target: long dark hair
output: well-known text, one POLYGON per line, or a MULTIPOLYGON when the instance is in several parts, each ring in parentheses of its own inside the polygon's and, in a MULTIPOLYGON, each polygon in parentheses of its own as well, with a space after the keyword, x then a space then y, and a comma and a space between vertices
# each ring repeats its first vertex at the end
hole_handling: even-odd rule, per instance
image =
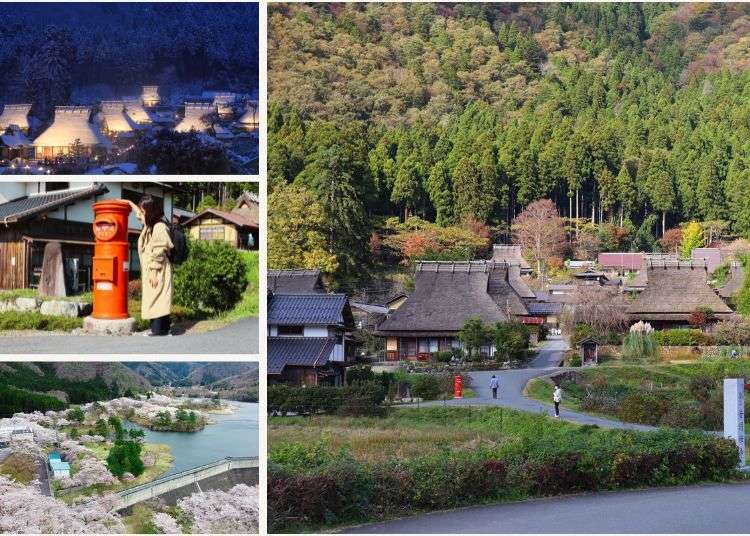
POLYGON ((144 212, 144 222, 146 227, 152 227, 164 217, 163 206, 159 203, 150 195, 144 195, 139 202, 139 208, 144 212))

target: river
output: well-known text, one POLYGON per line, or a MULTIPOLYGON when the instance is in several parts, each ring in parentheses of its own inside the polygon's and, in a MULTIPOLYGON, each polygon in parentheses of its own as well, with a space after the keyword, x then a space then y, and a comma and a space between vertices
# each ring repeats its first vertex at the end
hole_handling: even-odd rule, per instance
POLYGON ((169 446, 175 459, 171 467, 163 476, 167 476, 230 456, 259 456, 259 405, 255 403, 248 403, 232 401, 225 401, 239 410, 231 414, 207 414, 215 424, 209 424, 201 431, 189 433, 181 432, 156 432, 125 421, 126 428, 136 428, 144 430, 146 443, 161 443, 169 446))

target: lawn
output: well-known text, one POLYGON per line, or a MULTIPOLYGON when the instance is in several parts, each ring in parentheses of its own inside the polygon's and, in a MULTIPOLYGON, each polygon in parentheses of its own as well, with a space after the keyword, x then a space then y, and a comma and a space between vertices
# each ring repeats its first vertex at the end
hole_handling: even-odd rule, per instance
POLYGON ((0 473, 14 480, 19 483, 26 485, 38 478, 38 469, 37 462, 32 456, 16 453, 8 456, 0 465, 0 473))
POLYGON ((269 532, 320 531, 343 525, 461 506, 588 491, 683 484, 736 477, 736 449, 731 442, 700 433, 676 430, 642 432, 583 426, 536 414, 495 407, 450 407, 396 409, 387 417, 270 417, 268 425, 269 457, 269 532))
MULTIPOLYGON (((174 458, 168 445, 151 443, 144 443, 143 450, 141 455, 142 459, 148 454, 154 455, 156 460, 154 465, 145 469, 144 473, 129 482, 122 482, 109 486, 98 485, 83 489, 55 491, 56 497, 70 504, 77 498, 110 492, 114 493, 122 490, 153 481, 166 472, 171 466, 174 458)), ((109 453, 109 448, 101 443, 89 443, 85 445, 100 459, 105 461, 109 453)))
MULTIPOLYGON (((581 376, 575 381, 563 381, 563 407, 569 409, 642 424, 717 430, 722 427, 722 379, 729 377, 750 378, 750 361, 723 359, 685 364, 612 365, 575 369, 581 376)), ((552 382, 544 377, 530 381, 526 389, 527 396, 548 403, 552 400, 552 382)), ((746 416, 750 408, 750 397, 747 398, 746 416)))

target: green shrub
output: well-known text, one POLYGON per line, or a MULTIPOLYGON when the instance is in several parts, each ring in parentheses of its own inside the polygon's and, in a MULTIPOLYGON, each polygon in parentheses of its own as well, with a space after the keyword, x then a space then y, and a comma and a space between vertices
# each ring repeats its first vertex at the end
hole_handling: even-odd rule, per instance
POLYGON ((627 422, 655 425, 659 423, 663 414, 668 410, 668 402, 656 395, 648 393, 630 393, 622 399, 617 415, 620 420, 627 422))
POLYGON ((595 329, 591 326, 587 324, 576 324, 573 333, 571 337, 571 344, 574 348, 580 346, 580 342, 588 338, 596 337, 597 334, 595 329))
POLYGON ((442 363, 446 363, 450 362, 453 357, 453 352, 449 351, 440 351, 433 353, 433 358, 437 361, 442 363))
POLYGON ((385 399, 387 389, 381 382, 363 382, 344 387, 321 386, 304 388, 291 387, 279 384, 269 386, 267 398, 268 402, 268 411, 281 414, 292 413, 303 415, 328 414, 339 412, 347 412, 351 415, 378 415, 383 414, 377 408, 385 399))
POLYGON ((0 312, 0 330, 20 330, 69 331, 77 328, 81 328, 83 324, 83 318, 73 318, 62 316, 53 316, 43 315, 38 311, 30 311, 26 312, 14 311, 0 312))
POLYGON ((212 311, 225 311, 230 309, 240 300, 247 285, 246 267, 239 252, 224 241, 190 241, 188 259, 176 269, 174 280, 174 303, 197 310, 212 311))
POLYGON ((679 329, 671 329, 653 332, 655 339, 658 344, 664 346, 698 346, 711 345, 715 342, 712 336, 697 329, 690 329, 683 328, 679 329))
POLYGON ((442 392, 438 378, 433 375, 427 374, 415 374, 410 378, 411 388, 411 392, 413 396, 421 398, 425 400, 432 400, 437 399, 442 392))
POLYGON ((574 367, 580 367, 582 364, 582 359, 580 355, 581 354, 575 353, 570 355, 569 362, 569 366, 574 367))

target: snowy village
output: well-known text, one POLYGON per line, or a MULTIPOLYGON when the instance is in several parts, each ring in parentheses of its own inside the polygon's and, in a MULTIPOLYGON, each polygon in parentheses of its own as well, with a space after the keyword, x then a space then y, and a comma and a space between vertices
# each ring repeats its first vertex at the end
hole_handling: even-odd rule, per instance
POLYGON ((14 22, 0 22, 0 35, 9 35, 0 51, 4 75, 0 85, 0 175, 109 174, 255 174, 258 170, 258 134, 257 5, 221 4, 46 4, 59 10, 21 3, 14 6, 14 22))

